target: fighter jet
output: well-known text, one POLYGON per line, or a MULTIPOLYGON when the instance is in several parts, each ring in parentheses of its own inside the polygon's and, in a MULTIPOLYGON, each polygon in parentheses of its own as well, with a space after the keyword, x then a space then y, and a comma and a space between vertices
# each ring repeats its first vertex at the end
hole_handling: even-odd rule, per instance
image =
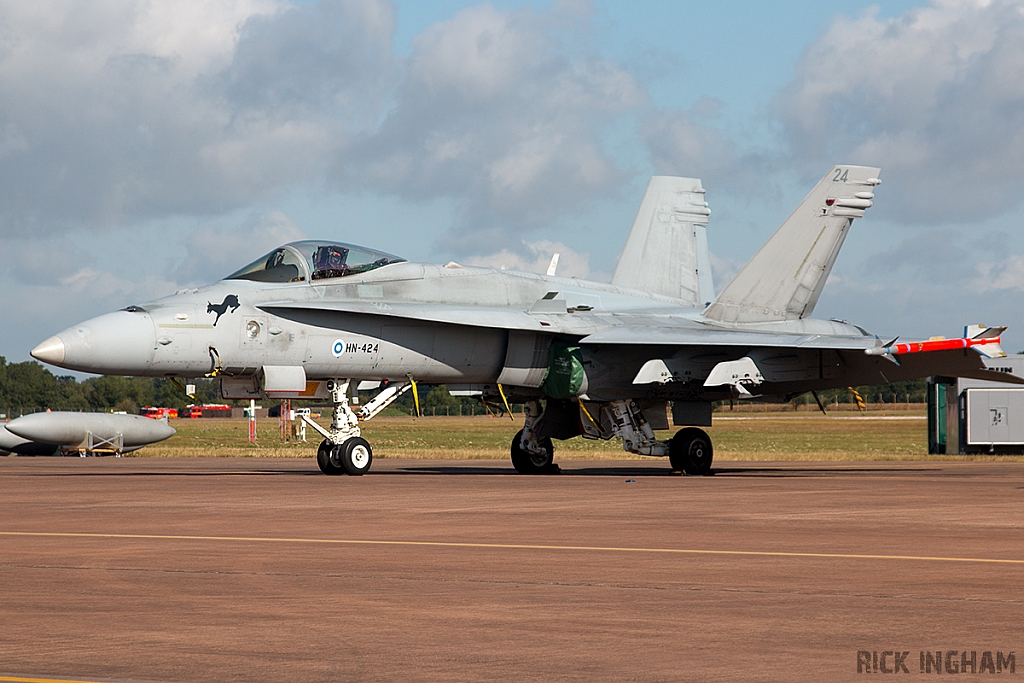
POLYGON ((372 447, 360 434, 360 426, 417 383, 446 384, 453 394, 475 396, 492 404, 524 403, 524 426, 511 440, 511 462, 520 473, 555 472, 553 438, 619 439, 628 453, 668 457, 673 468, 693 475, 710 472, 714 447, 703 427, 711 425, 713 402, 734 399, 787 401, 806 392, 853 385, 885 383, 936 374, 1024 382, 984 368, 982 355, 999 355, 999 328, 977 328, 964 340, 946 340, 957 348, 908 347, 887 343, 855 324, 810 318, 851 224, 872 205, 880 169, 835 165, 723 291, 714 295, 705 227, 710 213, 698 178, 653 177, 610 283, 487 268, 419 263, 376 250, 335 241, 300 241, 284 245, 215 283, 90 319, 44 341, 31 352, 35 358, 64 368, 95 373, 179 378, 220 377, 224 399, 275 398, 330 400, 334 407, 330 429, 308 421, 323 437, 316 459, 323 473, 361 475, 371 468, 372 447), (667 429, 669 404, 675 425, 686 425, 665 442, 654 431, 667 429), (357 389, 380 391, 360 406, 357 389))
POLYGON ((175 434, 176 430, 168 425, 166 420, 155 420, 135 415, 103 413, 55 412, 43 412, 21 416, 7 423, 0 431, 0 450, 22 455, 34 455, 75 454, 82 455, 111 454, 116 456, 137 450, 146 445, 167 439, 175 434))

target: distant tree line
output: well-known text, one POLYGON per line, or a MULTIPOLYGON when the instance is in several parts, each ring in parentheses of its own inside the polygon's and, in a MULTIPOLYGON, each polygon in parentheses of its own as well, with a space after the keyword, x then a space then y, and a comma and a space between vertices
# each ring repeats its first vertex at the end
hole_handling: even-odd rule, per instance
POLYGON ((150 405, 180 408, 192 403, 219 402, 219 382, 211 379, 196 380, 196 401, 191 399, 169 379, 108 376, 93 377, 80 382, 72 376, 56 376, 36 361, 9 364, 4 356, 0 356, 0 413, 6 413, 9 417, 42 409, 107 412, 111 410, 137 413, 140 407, 150 405))
MULTIPOLYGON (((922 379, 908 380, 882 385, 869 385, 854 387, 866 403, 902 403, 906 402, 915 403, 924 403, 926 399, 926 380, 922 379)), ((841 388, 821 391, 817 393, 824 403, 855 403, 853 393, 847 388, 841 388)), ((809 393, 797 399, 801 402, 814 403, 814 399, 809 393)))
MULTIPOLYGON (((180 408, 192 403, 220 403, 219 380, 202 378, 196 380, 196 398, 191 400, 171 379, 109 376, 92 377, 79 383, 73 376, 56 376, 38 362, 9 363, 0 355, 0 412, 10 417, 43 409, 105 412, 110 410, 137 413, 140 407, 147 405, 180 408)), ((420 403, 424 414, 451 415, 485 414, 486 410, 475 398, 451 396, 444 385, 438 386, 420 386, 420 403)), ((885 403, 900 402, 923 403, 925 399, 925 379, 875 386, 855 387, 867 403, 885 403)), ((853 395, 847 388, 818 392, 824 403, 853 403, 853 395)), ((413 392, 406 392, 392 407, 392 413, 409 414, 413 407, 413 392)), ((808 394, 795 399, 796 403, 815 403, 813 398, 808 394)), ((515 405, 512 412, 520 412, 521 406, 515 405)), ((232 402, 241 406, 248 402, 232 402)))
MULTIPOLYGON (((204 378, 193 380, 196 386, 195 399, 189 398, 171 379, 110 376, 93 377, 80 382, 74 376, 56 376, 38 362, 9 363, 0 355, 0 413, 12 417, 45 409, 94 412, 121 411, 136 413, 143 405, 180 408, 193 403, 228 403, 234 405, 248 405, 248 401, 225 401, 220 397, 219 380, 204 378)), ((486 414, 486 410, 475 398, 450 396, 445 386, 419 386, 420 404, 424 414, 451 415, 486 414)), ((391 408, 392 414, 410 414, 414 404, 412 391, 405 393, 391 408)), ((363 400, 368 400, 373 392, 365 392, 363 400)))

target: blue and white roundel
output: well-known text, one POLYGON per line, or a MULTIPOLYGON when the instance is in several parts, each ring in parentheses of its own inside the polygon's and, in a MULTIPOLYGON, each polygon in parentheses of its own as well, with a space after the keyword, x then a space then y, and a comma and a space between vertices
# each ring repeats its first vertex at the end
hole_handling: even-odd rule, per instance
POLYGON ((344 354, 345 348, 345 343, 342 339, 338 339, 334 341, 332 348, 332 352, 335 357, 339 357, 344 354))

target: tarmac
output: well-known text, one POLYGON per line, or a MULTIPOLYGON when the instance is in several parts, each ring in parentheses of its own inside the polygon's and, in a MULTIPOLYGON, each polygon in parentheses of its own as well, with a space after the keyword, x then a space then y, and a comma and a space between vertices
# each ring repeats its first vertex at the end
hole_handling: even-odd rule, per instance
POLYGON ((955 665, 1013 652, 1021 672, 1001 671, 1012 679, 1024 671, 1024 464, 992 462, 715 463, 715 477, 671 477, 666 462, 563 462, 561 476, 521 476, 501 461, 378 460, 364 477, 324 477, 312 460, 0 457, 0 681, 551 681, 858 680, 858 658, 919 678, 919 654, 939 652, 955 665))

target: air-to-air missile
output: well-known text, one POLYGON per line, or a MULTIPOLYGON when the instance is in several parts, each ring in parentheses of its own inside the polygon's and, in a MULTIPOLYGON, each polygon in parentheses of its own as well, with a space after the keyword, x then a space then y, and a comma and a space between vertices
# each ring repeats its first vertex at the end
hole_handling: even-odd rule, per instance
POLYGON ((984 325, 972 325, 965 327, 963 338, 949 339, 938 337, 923 341, 896 344, 894 340, 887 345, 865 349, 865 355, 882 356, 892 361, 898 365, 899 363, 895 356, 900 355, 972 348, 983 356, 990 358, 1005 357, 1005 353, 1000 346, 1001 334, 1006 330, 1006 326, 994 327, 988 327, 984 325))
POLYGON ((175 434, 176 430, 163 421, 135 415, 99 413, 57 412, 47 412, 25 415, 6 423, 5 433, 0 433, 0 450, 27 455, 49 455, 57 453, 100 454, 120 455, 166 439, 175 434))

